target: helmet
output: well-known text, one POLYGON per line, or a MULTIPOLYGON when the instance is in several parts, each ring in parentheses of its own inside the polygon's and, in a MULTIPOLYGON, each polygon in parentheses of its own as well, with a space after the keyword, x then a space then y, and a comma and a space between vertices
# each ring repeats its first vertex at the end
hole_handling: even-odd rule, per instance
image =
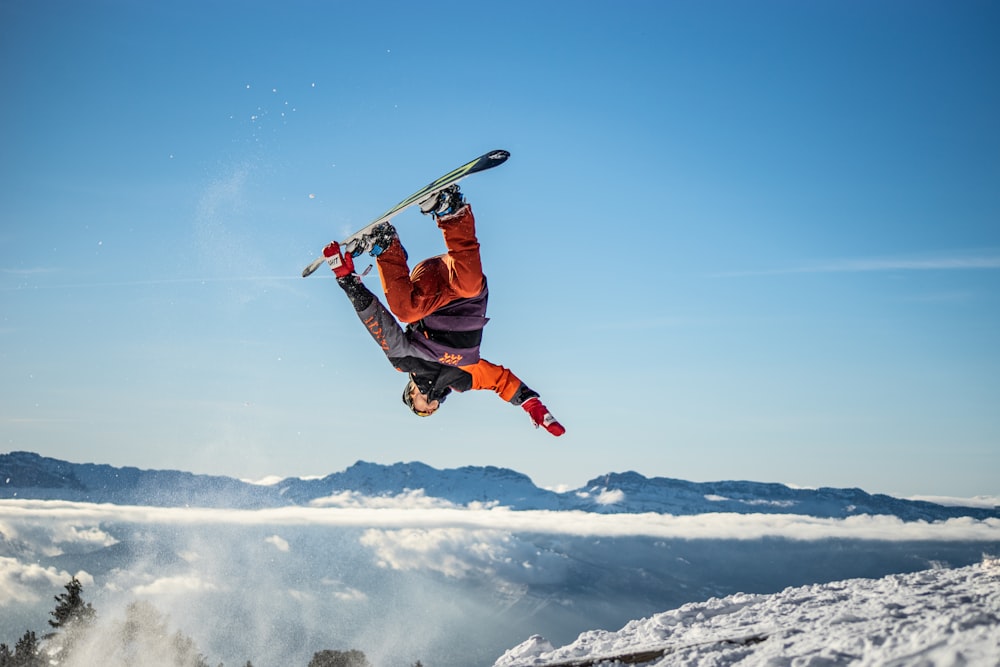
MULTIPOLYGON (((427 412, 418 410, 414 405, 413 398, 413 394, 414 390, 419 390, 416 384, 411 377, 404 388, 402 396, 403 403, 416 415, 420 417, 428 417, 432 415, 434 411, 427 412)), ((444 400, 439 398, 439 404, 444 400)))

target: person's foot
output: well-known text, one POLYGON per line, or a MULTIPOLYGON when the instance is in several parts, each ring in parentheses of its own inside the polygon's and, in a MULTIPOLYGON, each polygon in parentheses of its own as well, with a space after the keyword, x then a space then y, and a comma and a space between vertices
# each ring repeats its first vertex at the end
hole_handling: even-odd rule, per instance
POLYGON ((378 225, 368 233, 351 243, 347 249, 354 258, 364 252, 368 252, 372 257, 377 257, 392 244, 393 241, 398 239, 397 232, 391 223, 387 221, 378 225))
POLYGON ((453 213, 466 204, 465 199, 459 190, 458 184, 454 184, 430 196, 419 205, 422 213, 432 215, 436 218, 453 213))

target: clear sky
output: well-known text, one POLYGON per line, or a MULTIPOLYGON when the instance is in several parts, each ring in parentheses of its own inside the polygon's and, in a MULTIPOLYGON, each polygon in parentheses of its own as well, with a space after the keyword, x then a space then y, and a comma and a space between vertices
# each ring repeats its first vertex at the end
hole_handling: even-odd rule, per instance
MULTIPOLYGON (((690 2, 656 1, 442 2, 133 2, 129 0, 0 0, 0 451, 27 450, 66 459, 251 477, 327 474, 361 459, 384 463, 419 460, 434 466, 495 465, 521 470, 541 485, 578 486, 605 472, 626 470, 694 480, 748 479, 906 494, 997 495, 1000 484, 1000 8, 994 2, 690 2), (403 381, 373 344, 327 269, 306 280, 298 274, 326 243, 356 229, 443 172, 495 147, 512 151, 506 165, 462 184, 476 215, 492 297, 483 355, 512 369, 537 391, 569 431, 560 440, 532 428, 525 413, 482 391, 456 396, 432 419, 415 419, 399 402, 403 381)), ((394 220, 413 259, 444 249, 433 223, 411 209, 394 220)))

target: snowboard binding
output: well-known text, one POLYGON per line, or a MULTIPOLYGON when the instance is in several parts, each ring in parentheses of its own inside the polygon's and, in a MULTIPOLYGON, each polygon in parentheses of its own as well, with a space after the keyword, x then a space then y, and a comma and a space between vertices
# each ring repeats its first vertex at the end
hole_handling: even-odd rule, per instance
POLYGON ((465 205, 465 199, 459 190, 459 185, 456 183, 448 187, 433 194, 419 204, 421 212, 426 215, 429 214, 436 218, 453 213, 465 205))
POLYGON ((377 257, 389 247, 399 237, 391 222, 386 221, 378 225, 370 232, 348 243, 344 249, 354 257, 366 252, 373 257, 377 257))
POLYGON ((403 252, 403 257, 409 259, 406 250, 399 241, 399 236, 391 222, 387 221, 378 224, 368 233, 351 241, 344 246, 344 250, 350 253, 352 258, 366 252, 373 257, 377 257, 387 250, 394 240, 399 243, 399 247, 403 252))

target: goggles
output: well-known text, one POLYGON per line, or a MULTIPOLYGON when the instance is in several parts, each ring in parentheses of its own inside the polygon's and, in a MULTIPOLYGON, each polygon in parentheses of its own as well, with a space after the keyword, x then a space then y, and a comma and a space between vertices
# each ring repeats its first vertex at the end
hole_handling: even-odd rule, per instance
MULTIPOLYGON (((411 377, 404 388, 402 396, 403 403, 416 415, 420 417, 429 417, 437 410, 427 411, 421 411, 416 408, 413 401, 413 393, 419 389, 411 377)), ((443 396, 438 402, 439 406, 443 402, 444 398, 443 396)))

